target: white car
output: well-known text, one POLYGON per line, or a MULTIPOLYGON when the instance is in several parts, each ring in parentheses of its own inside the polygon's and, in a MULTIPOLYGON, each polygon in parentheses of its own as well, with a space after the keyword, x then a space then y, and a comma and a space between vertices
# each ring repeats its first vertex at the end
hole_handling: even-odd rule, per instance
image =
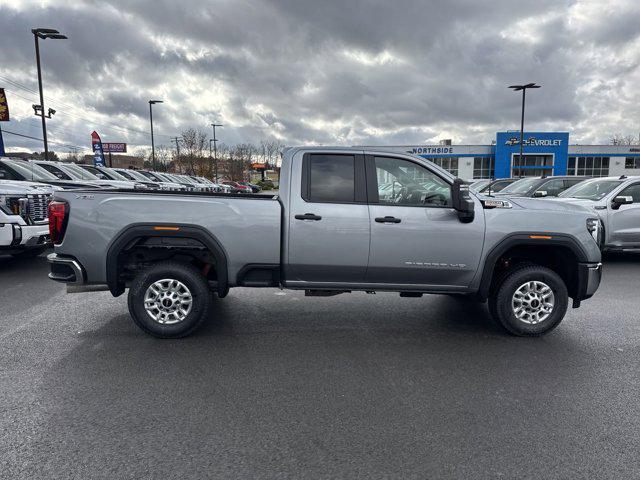
POLYGON ((87 181, 102 187, 107 187, 127 189, 146 189, 145 185, 140 183, 127 180, 122 181, 118 180, 111 180, 103 179, 77 165, 70 163, 40 160, 32 160, 32 162, 38 165, 57 177, 62 180, 87 181))
POLYGON ((50 185, 23 181, 12 181, 0 180, 0 254, 10 254, 15 256, 26 257, 36 256, 42 253, 50 243, 49 236, 48 205, 52 198, 55 188, 50 185))
POLYGON ((597 213, 602 223, 603 230, 600 234, 600 245, 602 250, 640 250, 640 176, 624 176, 618 177, 607 177, 595 178, 584 181, 564 191, 556 198, 548 201, 563 202, 585 206, 597 213))

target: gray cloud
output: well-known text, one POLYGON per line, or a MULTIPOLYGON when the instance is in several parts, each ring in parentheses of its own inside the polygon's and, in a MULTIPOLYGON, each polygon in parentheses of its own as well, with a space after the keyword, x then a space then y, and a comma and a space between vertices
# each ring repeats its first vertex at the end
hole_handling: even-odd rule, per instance
MULTIPOLYGON (((63 143, 88 145, 88 134, 96 128, 108 141, 125 140, 136 146, 148 144, 148 99, 156 97, 166 100, 153 111, 159 142, 168 144, 169 138, 190 125, 207 131, 212 120, 224 124, 219 137, 229 144, 278 137, 286 143, 364 144, 418 143, 451 136, 458 143, 489 143, 497 130, 519 127, 519 97, 505 87, 516 82, 536 81, 544 87, 531 93, 527 105, 528 129, 558 129, 572 131, 572 142, 603 143, 613 132, 635 133, 638 98, 635 85, 639 79, 640 7, 634 0, 603 2, 546 0, 515 5, 510 0, 426 2, 417 0, 392 2, 357 1, 224 1, 193 0, 85 1, 45 3, 0 0, 1 63, 0 87, 5 77, 26 87, 29 91, 5 84, 16 122, 10 128, 40 136, 29 105, 36 102, 33 40, 29 29, 34 26, 54 26, 70 36, 68 41, 46 41, 42 47, 46 93, 58 113, 51 122, 53 137, 63 143)), ((7 145, 38 147, 37 143, 7 137, 7 145)))

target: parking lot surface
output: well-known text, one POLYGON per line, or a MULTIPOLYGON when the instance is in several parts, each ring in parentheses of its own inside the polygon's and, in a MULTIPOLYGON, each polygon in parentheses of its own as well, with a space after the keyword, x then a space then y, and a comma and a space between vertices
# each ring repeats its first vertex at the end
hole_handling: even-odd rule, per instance
POLYGON ((543 338, 508 337, 490 322, 484 305, 449 297, 399 298, 398 294, 350 294, 329 298, 305 298, 303 292, 234 289, 227 298, 216 301, 211 323, 193 336, 182 340, 156 340, 139 331, 129 318, 125 296, 114 298, 107 292, 66 295, 63 287, 48 280, 45 257, 20 262, 0 257, 0 478, 599 478, 639 478, 640 437, 640 255, 619 255, 607 258, 602 285, 594 298, 569 313, 558 329, 543 338))

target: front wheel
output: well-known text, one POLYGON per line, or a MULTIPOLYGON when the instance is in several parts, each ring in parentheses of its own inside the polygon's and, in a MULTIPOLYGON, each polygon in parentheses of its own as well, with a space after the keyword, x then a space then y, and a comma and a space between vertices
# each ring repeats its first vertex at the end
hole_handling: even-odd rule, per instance
POLYGON ((178 262, 166 261, 152 266, 142 271, 135 279, 129 290, 128 299, 129 310, 136 325, 144 331, 159 338, 179 338, 189 335, 202 325, 209 313, 212 301, 212 296, 206 279, 194 266, 178 262))
POLYGON ((535 265, 528 265, 519 268, 504 276, 489 299, 489 310, 494 319, 512 334, 520 336, 539 336, 547 333, 559 325, 565 315, 568 305, 568 294, 566 286, 561 277, 551 269, 535 265))

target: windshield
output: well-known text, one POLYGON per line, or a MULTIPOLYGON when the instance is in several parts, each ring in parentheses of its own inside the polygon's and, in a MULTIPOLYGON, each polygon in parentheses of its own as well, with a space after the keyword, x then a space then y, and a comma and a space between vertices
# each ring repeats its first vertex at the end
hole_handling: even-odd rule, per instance
POLYGON ((539 178, 528 178, 522 179, 516 181, 502 189, 500 193, 508 194, 512 194, 525 195, 531 192, 537 186, 539 182, 539 178))
POLYGON ((72 164, 66 164, 59 167, 62 169, 75 179, 86 180, 100 180, 100 178, 84 169, 76 165, 72 164))
POLYGON ((126 177, 119 172, 111 168, 107 167, 100 167, 102 168, 96 170, 100 171, 100 172, 104 175, 110 178, 108 179, 123 181, 128 181, 132 179, 126 177))
POLYGON ((97 168, 93 166, 87 165, 85 165, 79 168, 102 180, 112 180, 115 179, 111 177, 105 173, 104 173, 97 168))
POLYGON ((50 173, 35 163, 15 161, 6 159, 4 162, 18 173, 23 176, 25 180, 50 181, 54 181, 59 180, 56 176, 50 173))
POLYGON ((469 186, 469 190, 477 192, 488 185, 491 181, 491 180, 486 179, 484 180, 480 180, 475 182, 470 185, 469 186))
POLYGON ((137 172, 139 173, 147 178, 148 180, 157 181, 160 179, 155 176, 155 175, 149 172, 145 171, 141 171, 137 172))
POLYGON ((141 175, 139 176, 135 174, 138 173, 130 170, 117 170, 118 173, 123 176, 128 180, 134 180, 149 181, 143 176, 141 175))
POLYGON ((559 197, 583 199, 592 200, 596 201, 601 199, 612 191, 616 187, 622 183, 620 180, 600 179, 592 179, 580 183, 571 187, 558 195, 559 197))

